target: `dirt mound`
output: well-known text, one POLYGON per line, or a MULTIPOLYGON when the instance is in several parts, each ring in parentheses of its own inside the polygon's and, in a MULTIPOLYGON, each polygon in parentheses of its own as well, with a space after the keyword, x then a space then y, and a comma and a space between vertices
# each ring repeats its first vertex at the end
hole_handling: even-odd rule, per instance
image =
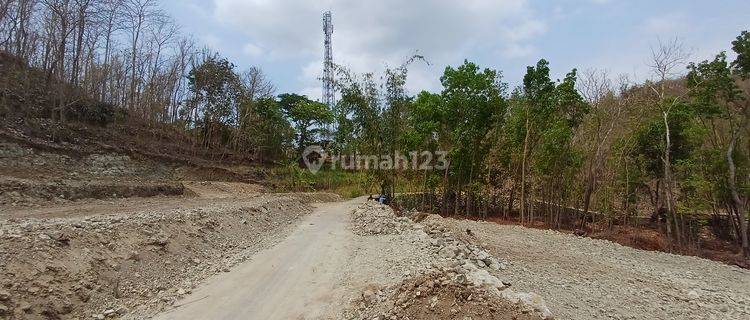
POLYGON ((353 228, 354 233, 358 235, 380 235, 399 234, 406 230, 410 229, 412 224, 408 217, 396 217, 391 208, 371 201, 369 201, 355 210, 352 214, 353 228))
POLYGON ((0 221, 0 297, 0 318, 19 319, 68 319, 101 318, 133 313, 144 315, 174 303, 178 297, 191 291, 198 282, 212 274, 225 271, 283 233, 291 223, 311 208, 305 202, 291 196, 266 195, 250 199, 211 205, 194 209, 178 209, 155 212, 146 211, 133 214, 116 214, 63 219, 13 219, 0 221))
POLYGON ((237 196, 249 196, 264 193, 266 190, 262 185, 233 182, 201 181, 187 181, 182 183, 184 184, 188 194, 204 198, 225 198, 237 196))
POLYGON ((511 283, 498 277, 504 277, 507 262, 496 258, 471 240, 459 239, 443 226, 427 218, 425 224, 414 222, 425 220, 425 216, 420 214, 398 217, 390 207, 373 202, 366 202, 352 212, 352 228, 364 251, 361 255, 355 255, 353 263, 359 272, 376 268, 378 274, 371 276, 369 280, 382 284, 392 283, 381 289, 372 283, 339 318, 348 319, 467 319, 530 319, 551 318, 551 313, 541 296, 531 293, 520 293, 510 288, 511 283), (382 279, 383 274, 401 280, 394 282, 382 279), (380 239, 376 245, 368 245, 368 239, 380 239), (401 270, 395 276, 393 270, 401 270))
POLYGON ((41 203, 51 202, 57 204, 75 200, 133 197, 148 197, 160 195, 182 195, 184 191, 183 183, 176 182, 127 182, 89 181, 85 182, 70 180, 57 180, 46 182, 36 182, 31 180, 0 178, 0 190, 4 191, 0 195, 0 205, 37 205, 41 203))
POLYGON ((430 271, 426 274, 406 280, 399 285, 381 290, 370 288, 363 293, 361 299, 356 301, 357 309, 350 314, 350 319, 502 319, 537 320, 542 317, 522 304, 513 303, 497 295, 483 287, 473 285, 462 272, 455 269, 430 271))
POLYGON ((610 318, 633 319, 750 319, 750 271, 708 260, 653 251, 638 250, 608 241, 576 236, 559 232, 485 222, 453 219, 430 215, 424 223, 444 226, 447 232, 455 237, 481 245, 490 253, 499 258, 508 259, 507 268, 502 274, 503 280, 511 282, 514 289, 535 292, 544 296, 548 305, 558 317, 566 319, 603 319, 610 318))
POLYGON ((306 193, 287 193, 287 194, 306 202, 313 203, 319 203, 340 201, 342 200, 341 196, 337 194, 325 192, 308 192, 306 193))

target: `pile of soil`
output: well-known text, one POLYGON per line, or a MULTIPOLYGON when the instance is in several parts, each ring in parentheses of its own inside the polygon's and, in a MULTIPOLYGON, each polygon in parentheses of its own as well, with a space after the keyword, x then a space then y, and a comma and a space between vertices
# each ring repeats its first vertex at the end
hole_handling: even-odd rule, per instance
POLYGON ((683 256, 655 251, 638 250, 609 241, 577 236, 561 232, 486 222, 446 218, 430 214, 424 223, 443 225, 452 236, 480 245, 494 256, 509 261, 502 278, 512 283, 515 290, 535 292, 543 296, 555 316, 566 319, 596 319, 609 318, 634 319, 750 319, 750 271, 721 263, 690 256, 683 256))
POLYGON ((486 287, 473 285, 462 272, 457 269, 431 270, 426 274, 404 280, 401 284, 380 290, 376 288, 370 288, 364 291, 361 298, 354 302, 356 307, 349 314, 349 319, 474 319, 502 319, 537 320, 543 318, 540 314, 522 303, 514 303, 494 293, 486 287))
POLYGON ((338 318, 343 319, 538 319, 551 318, 552 314, 542 297, 533 293, 518 292, 511 288, 511 283, 505 279, 507 261, 496 258, 470 240, 457 238, 444 226, 416 212, 399 218, 390 207, 367 201, 351 213, 352 229, 355 235, 355 242, 362 252, 355 253, 350 267, 358 276, 350 280, 356 283, 366 279, 370 281, 361 294, 338 318))
POLYGON ((149 314, 174 303, 177 298, 191 291, 202 279, 219 272, 223 272, 284 235, 287 229, 300 217, 311 210, 308 200, 288 195, 261 195, 248 199, 215 203, 208 200, 203 208, 177 209, 50 219, 16 219, 0 220, 0 318, 17 319, 85 319, 149 314))

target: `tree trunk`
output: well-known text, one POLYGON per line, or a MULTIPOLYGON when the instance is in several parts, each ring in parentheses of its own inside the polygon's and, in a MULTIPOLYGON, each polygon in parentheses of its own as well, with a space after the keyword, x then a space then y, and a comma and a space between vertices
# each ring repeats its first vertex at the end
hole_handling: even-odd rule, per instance
POLYGON ((665 126, 665 142, 666 142, 664 154, 664 175, 665 185, 666 201, 669 218, 667 223, 668 233, 671 237, 671 227, 674 226, 674 235, 676 235, 677 242, 681 244, 681 238, 680 229, 677 223, 676 213, 673 206, 672 180, 671 169, 670 150, 671 148, 670 131, 668 120, 668 113, 663 111, 663 118, 665 126))
MULTIPOLYGON (((743 256, 747 258, 750 257, 750 246, 748 238, 748 219, 744 201, 741 198, 737 189, 736 180, 736 166, 734 162, 733 155, 735 146, 738 136, 738 132, 733 132, 726 154, 728 163, 729 187, 739 220, 740 234, 743 256)), ((741 129, 736 130, 740 131, 741 129)))
POLYGON ((526 173, 527 159, 529 139, 530 129, 529 117, 528 112, 528 108, 527 106, 526 115, 526 132, 524 142, 523 154, 522 159, 522 168, 521 177, 522 175, 521 184, 521 202, 520 209, 521 225, 525 224, 524 223, 526 211, 526 203, 527 199, 526 194, 526 173))

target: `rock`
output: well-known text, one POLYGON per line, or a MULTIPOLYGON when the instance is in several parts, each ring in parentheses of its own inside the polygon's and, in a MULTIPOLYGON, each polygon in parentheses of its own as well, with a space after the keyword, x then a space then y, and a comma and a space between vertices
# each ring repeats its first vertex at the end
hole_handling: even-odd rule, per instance
POLYGON ((116 311, 117 314, 122 316, 123 315, 127 314, 129 310, 125 307, 118 307, 116 311))
POLYGON ((490 274, 486 270, 480 269, 476 266, 470 263, 465 263, 462 268, 466 274, 467 280, 475 286, 478 287, 486 287, 491 288, 502 289, 506 286, 501 280, 494 276, 490 274))
POLYGON ((0 305, 0 316, 4 316, 9 314, 9 310, 7 306, 4 305, 0 305))
POLYGON ((506 266, 504 264, 496 263, 498 262, 493 262, 488 266, 492 269, 496 271, 506 270, 506 266))
POLYGON ((438 255, 441 257, 448 259, 452 259, 456 257, 456 250, 450 246, 444 246, 438 251, 438 255))
POLYGON ((23 301, 19 303, 19 307, 23 312, 27 313, 31 312, 32 308, 32 305, 29 303, 25 301, 23 301))
POLYGON ((535 311, 540 313, 543 319, 553 319, 553 315, 547 306, 543 298, 539 295, 535 293, 517 293, 509 289, 501 291, 501 295, 508 300, 514 303, 519 303, 521 304, 530 311, 535 311))
POLYGON ((687 294, 687 299, 690 300, 695 300, 699 298, 700 297, 698 293, 694 290, 690 290, 687 294))
POLYGON ((0 301, 7 301, 9 300, 11 296, 9 292, 5 290, 0 290, 0 301))
POLYGON ((369 305, 377 301, 377 294, 378 292, 376 288, 372 287, 369 287, 363 291, 362 294, 362 298, 365 303, 369 305))

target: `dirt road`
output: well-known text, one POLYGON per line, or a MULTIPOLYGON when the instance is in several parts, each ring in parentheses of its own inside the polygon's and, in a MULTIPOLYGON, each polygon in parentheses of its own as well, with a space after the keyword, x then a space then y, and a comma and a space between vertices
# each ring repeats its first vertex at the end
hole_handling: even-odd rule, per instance
POLYGON ((200 185, 212 192, 200 192, 196 198, 170 197, 149 199, 145 204, 132 199, 102 203, 77 202, 58 208, 28 208, 0 214, 0 272, 15 276, 0 279, 0 310, 12 315, 11 319, 47 319, 51 313, 62 319, 104 318, 140 319, 367 319, 396 316, 414 319, 538 319, 549 312, 560 319, 747 319, 750 314, 750 272, 703 259, 626 248, 609 242, 565 235, 549 231, 427 216, 397 217, 390 208, 361 198, 335 203, 339 198, 324 194, 242 194, 231 197, 215 192, 212 185, 200 185))
POLYGON ((156 319, 283 319, 330 318, 342 302, 333 299, 342 269, 354 250, 351 246, 353 235, 349 226, 350 212, 364 200, 360 198, 344 202, 320 204, 313 213, 304 218, 293 233, 282 242, 275 246, 259 253, 250 260, 234 268, 231 272, 219 275, 209 280, 180 302, 176 308, 156 317, 156 319))

